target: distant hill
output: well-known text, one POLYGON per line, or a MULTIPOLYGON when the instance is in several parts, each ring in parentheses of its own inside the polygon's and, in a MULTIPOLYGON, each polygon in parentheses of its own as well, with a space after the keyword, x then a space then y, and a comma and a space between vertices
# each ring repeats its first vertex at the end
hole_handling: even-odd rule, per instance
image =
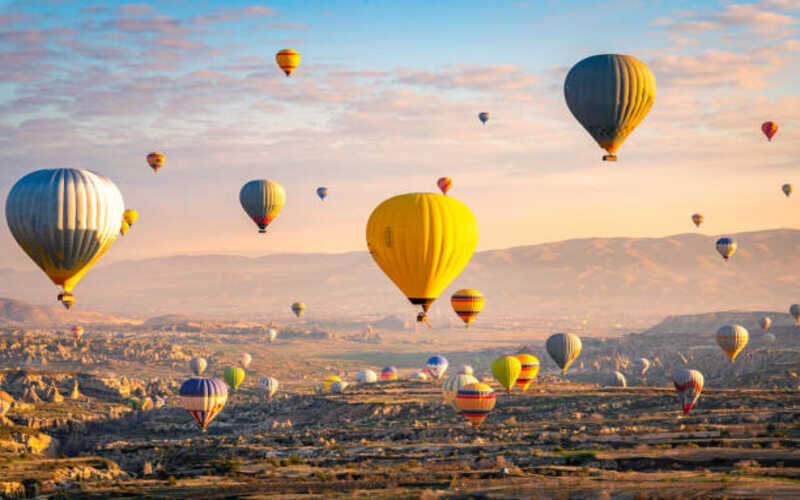
POLYGON ((0 326, 8 327, 32 325, 41 326, 63 326, 78 323, 133 325, 140 324, 142 321, 86 310, 73 310, 68 312, 59 305, 51 306, 34 305, 14 299, 0 298, 0 326))
POLYGON ((724 311, 718 312, 690 315, 670 316, 642 333, 646 335, 682 334, 696 334, 713 336, 722 325, 731 324, 737 324, 743 326, 752 332, 761 332, 759 321, 763 316, 769 316, 772 322, 770 327, 770 331, 796 328, 794 319, 787 312, 767 311, 724 311))
MULTIPOLYGON (((449 295, 459 287, 478 287, 488 298, 481 320, 521 319, 538 316, 646 316, 689 314, 712 310, 787 310, 789 303, 800 301, 800 231, 781 229, 731 235, 737 240, 740 249, 726 264, 713 248, 717 237, 695 233, 659 238, 587 238, 476 253, 468 267, 435 304, 432 312, 433 320, 457 322, 448 304, 449 295)), ((309 306, 303 319, 356 318, 371 315, 397 314, 404 319, 414 314, 412 308, 365 252, 339 254, 284 254, 253 258, 219 255, 174 257, 120 262, 92 270, 76 289, 78 303, 75 310, 96 309, 142 318, 171 313, 231 319, 267 318, 286 322, 294 320, 288 305, 300 299, 309 306)), ((55 299, 56 291, 37 269, 25 272, 4 270, 0 273, 6 283, 14 283, 14 298, 39 303, 55 299)))

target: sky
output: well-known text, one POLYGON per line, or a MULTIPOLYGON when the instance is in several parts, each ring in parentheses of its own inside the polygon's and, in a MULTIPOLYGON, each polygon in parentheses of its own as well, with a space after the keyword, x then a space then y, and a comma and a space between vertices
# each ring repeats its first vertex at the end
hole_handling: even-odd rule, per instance
MULTIPOLYGON (((800 184, 800 26, 800 0, 764 0, 759 2, 643 1, 281 1, 268 3, 176 0, 150 3, 43 1, 0 2, 0 197, 4 199, 15 182, 31 170, 60 167, 87 168, 110 177, 141 216, 132 231, 115 243, 104 262, 184 254, 230 254, 257 256, 280 252, 346 252, 366 249, 364 233, 368 215, 383 199, 406 192, 435 191, 438 176, 453 177, 452 195, 467 203, 479 220, 479 250, 598 236, 656 237, 692 231, 690 215, 697 210, 707 217, 702 229, 710 235, 797 225, 797 200, 786 199, 779 190, 784 181, 800 184), (616 165, 600 161, 603 152, 567 111, 562 82, 572 64, 597 53, 626 53, 643 60, 654 72, 659 90, 651 112, 623 146, 616 165), (245 181, 267 177, 285 186, 288 203, 263 236, 238 205, 238 191, 245 181), (294 47, 303 58, 292 78, 285 78, 274 62, 275 52, 294 47), (154 176, 144 159, 154 149, 166 154, 166 166, 154 176), (771 144, 759 131, 762 121, 775 120, 781 128, 771 144), (318 185, 330 188, 325 203, 315 196, 318 185), (480 110, 492 113, 488 125, 477 121, 480 110)), ((0 225, 0 267, 31 268, 4 224, 0 225)))

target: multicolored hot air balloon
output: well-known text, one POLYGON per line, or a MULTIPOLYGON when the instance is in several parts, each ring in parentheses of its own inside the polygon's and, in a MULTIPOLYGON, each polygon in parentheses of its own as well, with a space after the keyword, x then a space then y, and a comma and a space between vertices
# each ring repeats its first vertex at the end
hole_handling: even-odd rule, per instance
POLYGON ((778 130, 778 124, 772 121, 767 121, 762 124, 761 129, 763 133, 770 142, 778 130))
POLYGON ((451 178, 447 177, 442 177, 437 180, 437 186, 441 191, 445 196, 452 186, 453 182, 451 178))
POLYGON ((716 340, 718 344, 730 359, 733 364, 736 357, 746 345, 749 339, 749 333, 742 325, 724 325, 716 332, 716 340))
POLYGON ((767 331, 771 325, 772 321, 770 317, 768 316, 763 316, 759 321, 759 326, 761 327, 762 331, 767 331))
POLYGON ((716 245, 717 250, 726 262, 728 261, 730 257, 734 254, 737 249, 737 243, 730 238, 724 237, 717 240, 716 245))
POLYGON ((304 303, 300 302, 296 302, 291 305, 291 309, 296 316, 297 318, 301 317, 306 309, 306 305, 304 303))
POLYGON ((522 369, 520 360, 512 356, 504 356, 494 360, 491 364, 491 372, 500 385, 506 389, 509 395, 518 378, 522 369))
POLYGON ((535 356, 525 353, 521 353, 514 356, 521 362, 521 370, 515 384, 524 392, 528 389, 538 375, 540 368, 540 362, 535 356))
POLYGON ((248 181, 241 189, 239 197, 241 205, 248 216, 255 222, 259 229, 259 233, 265 233, 269 224, 277 217, 284 205, 286 200, 286 194, 284 188, 276 182, 266 179, 248 181))
POLYGON ((474 371, 472 367, 472 366, 466 364, 460 366, 457 372, 457 374, 459 374, 474 375, 474 371))
POLYGON ((496 398, 494 391, 490 386, 479 382, 475 382, 462 387, 458 391, 456 395, 456 405, 459 410, 459 414, 468 419, 476 430, 495 406, 496 398))
POLYGON ((442 356, 436 355, 429 358, 426 363, 424 370, 433 380, 439 380, 443 376, 449 365, 447 359, 442 356))
POLYGON ((200 357, 194 357, 190 362, 190 368, 193 373, 197 376, 202 375, 205 371, 207 367, 207 362, 204 358, 200 357))
POLYGON ((455 292, 451 298, 451 304, 454 311, 462 320, 468 329, 473 320, 474 320, 483 308, 485 304, 485 298, 478 290, 472 289, 462 289, 455 292))
POLYGON ((564 93, 567 105, 573 115, 604 150, 609 154, 602 157, 604 161, 617 161, 615 154, 624 141, 646 116, 654 103, 656 92, 656 80, 648 66, 633 56, 616 54, 604 54, 589 57, 578 62, 569 72, 564 83, 564 93))
POLYGON ((125 204, 118 188, 111 180, 94 172, 78 169, 37 170, 21 178, 12 188, 6 200, 6 217, 9 228, 16 241, 28 255, 56 285, 64 288, 58 299, 68 310, 75 302, 75 297, 71 292, 81 279, 111 246, 120 232, 125 204))
POLYGON ((582 348, 582 344, 580 338, 574 334, 566 333, 557 333, 548 338, 546 342, 546 347, 547 351, 550 356, 562 370, 562 374, 565 374, 571 364, 580 354, 582 348))
POLYGON ((259 386, 265 390, 267 397, 267 401, 271 400, 274 395, 277 391, 279 386, 278 380, 273 377, 263 377, 259 379, 259 386))
POLYGON ((791 316, 795 319, 796 323, 800 324, 800 305, 798 304, 792 304, 790 307, 789 311, 791 316))
POLYGON ((335 382, 341 381, 341 378, 337 376, 333 375, 325 378, 323 384, 324 382, 325 391, 330 391, 331 387, 331 385, 335 382))
POLYGON ((425 314, 438 296, 453 281, 469 262, 477 245, 478 229, 476 220, 469 208, 457 199, 439 194, 423 193, 411 193, 393 197, 381 203, 370 215, 366 230, 367 245, 373 259, 383 271, 407 297, 412 304, 421 306, 422 312, 417 321, 426 321, 425 314))
POLYGON ((228 395, 228 391, 227 387, 223 381, 217 378, 211 378, 200 377, 187 379, 182 385, 179 392, 181 406, 190 413, 201 427, 202 432, 206 432, 206 427, 213 419, 224 407, 226 403, 228 395))
POLYGON ((157 173, 160 168, 164 165, 165 161, 165 155, 159 152, 151 152, 146 157, 148 165, 153 169, 154 173, 157 173))
POLYGON ((782 185, 782 192, 784 193, 787 198, 790 197, 793 191, 793 185, 788 183, 782 185))
POLYGON ((479 120, 484 124, 488 121, 490 117, 490 113, 488 112, 480 112, 478 115, 479 120))
POLYGON ((651 365, 650 361, 648 359, 644 358, 638 358, 636 361, 636 365, 639 370, 639 371, 640 376, 643 376, 647 372, 651 365))
POLYGON ((71 328, 71 333, 73 337, 73 338, 76 342, 80 341, 84 333, 84 329, 82 326, 76 325, 71 328))
POLYGON ((682 369, 675 372, 673 376, 673 381, 675 388, 679 395, 684 415, 688 413, 692 408, 698 399, 702 391, 704 383, 703 375, 698 370, 690 370, 682 369))
POLYGON ((398 379, 398 371, 394 366, 388 366, 383 368, 380 374, 380 381, 393 381, 398 379))
POLYGON ((446 403, 451 405, 457 409, 457 406, 455 400, 458 390, 470 384, 477 383, 478 381, 472 374, 460 374, 458 375, 450 376, 444 381, 442 386, 443 398, 446 403))
POLYGON ((693 223, 694 223, 696 227, 700 227, 704 220, 704 216, 700 213, 696 213, 691 216, 691 218, 693 223))
POLYGON ((328 195, 328 188, 326 187, 318 187, 316 191, 317 195, 323 202, 325 199, 328 195))
POLYGON ((614 387, 627 387, 627 381, 625 377, 621 372, 617 371, 612 371, 614 372, 609 373, 607 380, 607 385, 614 387))
POLYGON ((361 384, 368 384, 375 383, 378 378, 377 374, 373 370, 367 369, 358 371, 356 374, 356 381, 361 384))
POLYGON ((246 370, 248 368, 252 361, 252 356, 248 353, 242 353, 239 357, 238 362, 239 366, 246 370))
POLYGON ((285 73, 286 77, 290 76, 300 63, 300 55, 297 51, 290 49, 283 49, 276 54, 275 58, 278 65, 285 73))
POLYGON ((270 328, 267 332, 267 336, 269 344, 273 343, 276 340, 278 333, 276 329, 272 328, 270 328))
POLYGON ((244 380, 246 375, 245 370, 238 366, 230 366, 225 369, 224 374, 224 380, 235 392, 238 388, 244 380))

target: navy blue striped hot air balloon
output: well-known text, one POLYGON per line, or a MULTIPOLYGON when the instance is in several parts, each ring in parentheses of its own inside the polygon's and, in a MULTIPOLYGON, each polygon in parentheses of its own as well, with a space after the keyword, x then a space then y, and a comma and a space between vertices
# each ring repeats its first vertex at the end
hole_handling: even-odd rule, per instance
POLYGON ((206 427, 213 419, 224 407, 227 400, 228 392, 226 384, 221 380, 217 378, 195 377, 187 380, 183 383, 179 391, 181 406, 189 412, 201 427, 203 433, 206 431, 206 427))

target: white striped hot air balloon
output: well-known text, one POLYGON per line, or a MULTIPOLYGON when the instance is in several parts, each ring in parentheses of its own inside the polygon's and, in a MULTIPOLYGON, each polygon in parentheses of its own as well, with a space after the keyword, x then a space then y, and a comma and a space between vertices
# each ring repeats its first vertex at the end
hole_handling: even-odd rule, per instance
POLYGON ((73 288, 111 246, 120 232, 125 204, 119 189, 111 180, 97 173, 80 169, 37 170, 21 178, 12 188, 6 200, 6 217, 9 228, 16 241, 29 256, 55 284, 63 288, 63 293, 59 295, 59 300, 68 310, 74 303, 73 288))
POLYGON ((574 334, 566 333, 557 333, 548 338, 546 342, 546 347, 547 351, 550 356, 562 370, 562 374, 565 374, 571 364, 580 354, 582 348, 582 344, 580 338, 574 334))
POLYGON ((259 379, 259 386, 263 388, 267 395, 267 399, 271 400, 274 395, 277 391, 279 387, 279 381, 273 377, 263 377, 259 379))
POLYGON ((718 330, 716 336, 716 340, 718 344, 730 359, 733 363, 736 357, 747 344, 749 339, 749 333, 742 325, 725 325, 718 330))
POLYGON ((625 377, 621 372, 617 371, 613 371, 608 375, 607 382, 607 386, 618 387, 627 387, 627 381, 625 377))
POLYGON ((650 368, 651 364, 649 360, 645 358, 638 358, 636 361, 636 365, 639 370, 641 376, 643 376, 647 371, 650 368))
POLYGON ((265 179, 259 180, 251 180, 243 186, 240 192, 240 202, 247 215, 255 222, 259 229, 259 233, 266 233, 267 227, 277 216, 280 212, 286 200, 286 194, 284 189, 281 185, 274 181, 265 179))
POLYGON ((460 374, 458 375, 450 376, 443 382, 442 387, 443 398, 445 402, 456 408, 455 399, 459 389, 467 385, 479 382, 472 374, 460 374))
POLYGON ((361 384, 369 384, 377 382, 378 376, 374 371, 370 369, 360 370, 360 371, 356 373, 356 381, 361 384))
POLYGON ((698 399, 703 389, 704 383, 704 377, 698 370, 692 370, 682 369, 675 372, 673 376, 673 381, 675 388, 679 395, 683 413, 686 414, 691 410, 698 399))

